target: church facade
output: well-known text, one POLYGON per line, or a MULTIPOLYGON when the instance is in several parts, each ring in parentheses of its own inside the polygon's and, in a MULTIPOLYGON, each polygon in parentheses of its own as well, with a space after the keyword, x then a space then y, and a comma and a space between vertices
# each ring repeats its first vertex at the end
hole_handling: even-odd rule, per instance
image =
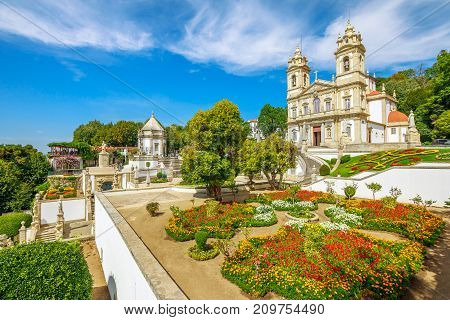
POLYGON ((311 85, 310 78, 310 70, 307 59, 298 47, 288 62, 287 81, 288 139, 300 145, 304 140, 308 146, 337 147, 340 143, 347 144, 374 144, 397 143, 420 144, 420 138, 414 124, 414 115, 407 116, 397 110, 395 92, 392 96, 387 94, 383 88, 381 92, 376 90, 375 76, 370 76, 365 67, 365 48, 362 42, 362 38, 348 20, 344 35, 339 35, 337 41, 337 48, 335 52, 336 76, 330 81, 316 79, 311 85))

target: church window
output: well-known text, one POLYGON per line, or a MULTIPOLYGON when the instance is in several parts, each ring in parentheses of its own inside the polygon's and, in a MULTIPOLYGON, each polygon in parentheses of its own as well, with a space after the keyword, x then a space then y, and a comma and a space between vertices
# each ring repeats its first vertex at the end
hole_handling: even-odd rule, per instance
POLYGON ((326 107, 326 111, 330 111, 331 109, 331 100, 330 102, 329 100, 325 102, 326 107))
POLYGON ((297 141, 297 130, 295 129, 293 130, 292 131, 292 141, 297 141))
POLYGON ((348 125, 346 128, 347 135, 350 139, 351 137, 351 125, 348 125))
POLYGON ((308 106, 306 105, 305 104, 303 108, 304 110, 304 115, 307 115, 309 112, 308 113, 309 109, 308 111, 308 106))
POLYGON ((295 119, 296 117, 297 119, 297 107, 292 107, 291 110, 291 117, 295 119))
POLYGON ((351 106, 351 103, 350 98, 345 98, 344 101, 344 109, 349 110, 351 106))
POLYGON ((154 149, 155 153, 158 153, 159 151, 159 143, 155 143, 154 145, 154 149))
POLYGON ((295 87, 296 85, 296 75, 292 75, 291 79, 292 87, 295 87))
POLYGON ((305 73, 303 78, 304 82, 304 86, 307 86, 307 76, 305 73))
POLYGON ((313 102, 314 106, 314 111, 315 113, 319 113, 320 111, 320 99, 316 97, 313 102))
POLYGON ((345 56, 343 62, 344 60, 344 70, 345 72, 350 70, 350 64, 349 57, 345 56))
POLYGON ((396 128, 391 128, 391 133, 392 135, 396 134, 396 128))

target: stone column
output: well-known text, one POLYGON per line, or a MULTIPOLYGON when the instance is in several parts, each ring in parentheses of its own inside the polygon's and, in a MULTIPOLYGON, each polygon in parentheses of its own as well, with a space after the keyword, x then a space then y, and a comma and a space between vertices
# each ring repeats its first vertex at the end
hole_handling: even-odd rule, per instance
POLYGON ((355 143, 360 143, 362 142, 361 137, 361 120, 359 119, 357 119, 354 121, 355 125, 355 143))

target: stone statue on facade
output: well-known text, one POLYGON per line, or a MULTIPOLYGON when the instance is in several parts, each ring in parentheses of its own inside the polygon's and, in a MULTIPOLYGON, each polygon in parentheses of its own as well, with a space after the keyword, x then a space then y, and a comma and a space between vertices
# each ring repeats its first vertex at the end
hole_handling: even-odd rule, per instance
POLYGON ((113 188, 114 190, 119 189, 119 181, 117 169, 114 173, 113 182, 113 188))
POLYGON ((61 199, 58 203, 58 211, 56 224, 55 229, 55 233, 56 239, 61 239, 63 238, 64 228, 64 215, 62 201, 61 199))

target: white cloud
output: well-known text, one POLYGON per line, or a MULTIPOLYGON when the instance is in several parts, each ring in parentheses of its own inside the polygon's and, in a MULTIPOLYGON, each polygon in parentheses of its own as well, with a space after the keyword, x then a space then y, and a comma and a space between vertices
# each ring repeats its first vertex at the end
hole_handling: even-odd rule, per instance
POLYGON ((68 61, 61 61, 61 64, 65 66, 68 70, 72 72, 73 75, 72 78, 73 81, 78 82, 87 75, 73 63, 72 63, 68 61))
POLYGON ((9 33, 29 38, 47 44, 61 46, 61 42, 67 45, 77 47, 94 47, 109 51, 121 50, 126 51, 137 51, 154 46, 150 32, 141 29, 137 24, 130 20, 119 10, 114 10, 114 5, 106 3, 102 5, 98 2, 90 2, 75 0, 42 0, 37 2, 23 1, 8 1, 7 6, 0 4, 0 30, 9 33))
MULTIPOLYGON (((192 1, 196 13, 186 25, 184 37, 178 42, 168 46, 169 50, 178 53, 195 62, 219 64, 226 71, 238 74, 287 66, 287 61, 300 34, 303 34, 303 51, 308 57, 313 67, 332 71, 334 67, 334 54, 338 33, 344 33, 346 18, 342 15, 335 15, 321 34, 314 27, 322 22, 320 13, 326 10, 321 3, 313 8, 309 7, 305 10, 292 8, 291 12, 280 9, 293 3, 279 3, 277 7, 254 1, 236 2, 220 7, 215 3, 192 1)), ((367 67, 374 69, 385 69, 400 63, 428 60, 435 57, 440 50, 450 43, 450 23, 441 12, 437 12, 429 21, 440 15, 440 23, 427 24, 428 20, 401 36, 392 43, 375 53, 376 50, 403 31, 408 29, 442 3, 437 1, 422 2, 416 1, 397 0, 384 2, 376 1, 365 1, 351 8, 351 22, 362 35, 367 51, 367 67)))
POLYGON ((257 1, 246 1, 232 2, 221 7, 217 2, 203 2, 194 1, 192 4, 196 12, 192 19, 186 23, 184 37, 178 42, 169 45, 167 49, 184 56, 191 61, 205 63, 217 63, 227 71, 233 73, 243 73, 276 67, 286 63, 288 55, 292 52, 296 40, 299 36, 299 20, 284 19, 280 12, 279 16, 257 1))

